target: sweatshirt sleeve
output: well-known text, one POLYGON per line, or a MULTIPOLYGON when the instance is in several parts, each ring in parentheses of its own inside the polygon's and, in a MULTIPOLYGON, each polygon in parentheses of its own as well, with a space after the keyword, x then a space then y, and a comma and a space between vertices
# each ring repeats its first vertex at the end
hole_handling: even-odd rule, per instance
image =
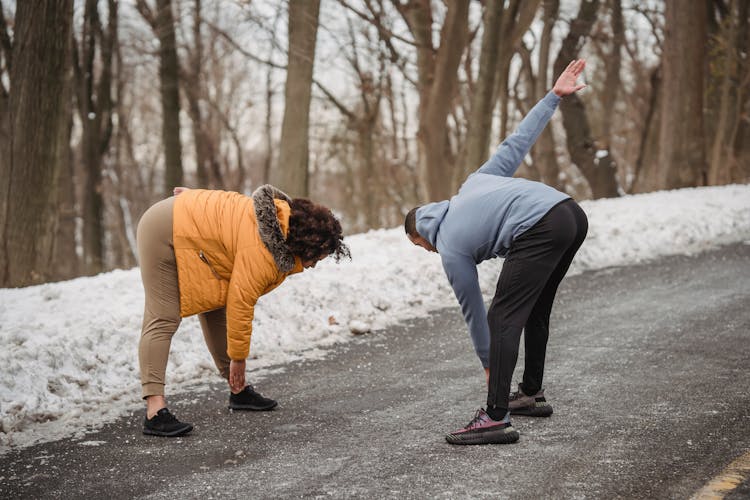
POLYGON ((485 307, 478 280, 476 265, 471 257, 458 255, 441 255, 442 262, 446 274, 461 308, 464 317, 477 355, 485 368, 489 367, 489 354, 490 334, 485 307))
POLYGON ((551 118, 560 100, 558 96, 551 91, 537 103, 521 122, 515 132, 509 136, 503 141, 489 160, 479 168, 478 172, 482 173, 509 177, 513 176, 526 155, 536 141, 538 137, 551 118))

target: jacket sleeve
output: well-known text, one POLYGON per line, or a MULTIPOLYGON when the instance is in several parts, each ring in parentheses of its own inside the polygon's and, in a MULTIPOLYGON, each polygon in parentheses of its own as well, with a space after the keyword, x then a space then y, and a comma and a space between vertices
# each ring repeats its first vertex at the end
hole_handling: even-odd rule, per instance
POLYGON ((273 266, 252 266, 251 261, 251 251, 243 250, 237 254, 229 285, 226 310, 227 316, 227 353, 232 360, 244 360, 248 357, 252 330, 252 324, 254 317, 254 308, 260 296, 264 294, 270 286, 276 283, 277 276, 272 273, 273 266))
POLYGON ((503 141, 489 160, 479 168, 478 172, 482 173, 509 177, 513 176, 526 155, 537 139, 539 135, 545 127, 554 113, 561 98, 550 91, 543 99, 538 102, 521 122, 515 132, 509 136, 503 141))
POLYGON ((459 255, 441 254, 442 261, 445 272, 457 298, 467 325, 477 355, 485 368, 489 367, 489 357, 490 335, 486 311, 478 280, 476 265, 471 257, 459 255))

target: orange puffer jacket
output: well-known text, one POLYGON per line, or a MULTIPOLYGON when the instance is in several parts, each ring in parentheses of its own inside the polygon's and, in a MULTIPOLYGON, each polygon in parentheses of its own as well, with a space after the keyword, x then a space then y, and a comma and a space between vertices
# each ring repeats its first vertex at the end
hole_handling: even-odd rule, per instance
POLYGON ((244 360, 248 357, 255 303, 260 296, 273 290, 289 275, 303 270, 300 259, 292 255, 285 243, 291 210, 289 204, 291 200, 284 193, 269 185, 256 189, 251 198, 238 193, 212 190, 188 190, 176 196, 174 205, 173 239, 177 266, 180 296, 180 313, 182 317, 226 307, 227 325, 227 353, 232 360, 244 360))

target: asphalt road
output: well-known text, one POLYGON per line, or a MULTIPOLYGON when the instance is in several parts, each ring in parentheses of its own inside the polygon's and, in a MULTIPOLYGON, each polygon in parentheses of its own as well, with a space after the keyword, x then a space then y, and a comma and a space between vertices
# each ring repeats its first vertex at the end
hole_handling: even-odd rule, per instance
MULTIPOLYGON (((177 416, 196 425, 191 436, 170 440, 140 435, 141 413, 125 418, 79 440, 64 440, 15 451, 0 457, 0 498, 293 498, 298 497, 453 498, 688 498, 728 465, 750 451, 750 245, 739 244, 691 257, 672 257, 642 265, 587 273, 564 280, 554 312, 545 383, 547 396, 556 411, 550 419, 514 418, 522 437, 516 445, 456 447, 446 444, 442 435, 466 424, 485 399, 484 379, 456 305, 404 325, 362 336, 348 344, 333 348, 325 359, 294 363, 257 384, 258 390, 281 401, 278 410, 266 413, 233 413, 226 409, 225 387, 170 399, 177 416)), ((742 498, 750 493, 747 479, 728 498, 742 498)))

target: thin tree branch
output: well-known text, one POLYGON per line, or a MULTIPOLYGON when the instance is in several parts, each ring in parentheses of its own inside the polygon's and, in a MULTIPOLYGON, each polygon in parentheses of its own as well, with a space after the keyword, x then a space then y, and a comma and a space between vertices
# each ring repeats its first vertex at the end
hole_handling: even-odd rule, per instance
POLYGON ((118 18, 118 5, 116 0, 108 0, 108 8, 109 12, 107 32, 105 33, 100 22, 98 25, 98 30, 100 38, 100 47, 102 63, 102 72, 99 83, 97 93, 97 112, 106 115, 101 117, 103 128, 99 133, 101 139, 99 154, 103 156, 108 150, 113 131, 114 124, 112 119, 113 101, 112 97, 113 61, 113 56, 115 40, 117 36, 118 18))
POLYGON ((364 88, 365 82, 364 80, 365 76, 360 65, 358 54, 359 50, 353 24, 351 18, 347 15, 347 23, 352 49, 351 54, 346 56, 346 58, 352 66, 359 80, 361 89, 360 96, 362 100, 365 115, 369 115, 370 111, 369 107, 369 102, 367 101, 366 92, 364 88))
POLYGON ((344 105, 326 88, 317 80, 313 79, 313 82, 323 93, 331 102, 334 106, 338 108, 349 120, 356 121, 356 115, 352 112, 344 105))
POLYGON ((231 45, 235 49, 245 56, 252 60, 274 68, 286 70, 288 66, 284 65, 278 64, 270 60, 264 59, 249 52, 238 44, 233 38, 220 28, 209 21, 204 19, 204 23, 208 27, 231 45))
POLYGON ((660 26, 654 18, 656 16, 663 16, 663 12, 654 9, 650 9, 636 4, 630 9, 642 15, 650 25, 651 27, 652 34, 656 40, 656 46, 660 48, 664 45, 659 34, 662 30, 662 26, 660 26))
POLYGON ((235 127, 230 123, 229 118, 215 101, 207 96, 206 97, 206 101, 212 109, 216 111, 216 115, 229 133, 236 147, 238 156, 238 169, 244 169, 242 154, 241 143, 235 127))
POLYGON ((382 0, 378 1, 380 9, 376 9, 371 0, 363 0, 371 14, 371 17, 348 4, 345 0, 338 0, 341 5, 350 10, 356 15, 374 27, 378 33, 378 38, 385 46, 389 54, 389 60, 396 65, 406 80, 416 87, 417 83, 413 78, 409 76, 406 66, 409 61, 401 55, 392 43, 392 38, 396 39, 411 46, 417 47, 418 45, 413 41, 396 34, 384 25, 382 17, 383 12, 382 5, 382 0))
POLYGON ((155 32, 157 32, 158 28, 155 15, 151 7, 147 4, 145 0, 136 0, 136 7, 138 11, 155 32))
POLYGON ((383 25, 381 18, 380 19, 381 12, 375 13, 373 6, 370 0, 364 0, 365 4, 373 15, 372 17, 350 5, 347 0, 337 0, 341 5, 357 16, 371 24, 387 39, 395 39, 409 45, 416 46, 415 42, 397 34, 383 25))

